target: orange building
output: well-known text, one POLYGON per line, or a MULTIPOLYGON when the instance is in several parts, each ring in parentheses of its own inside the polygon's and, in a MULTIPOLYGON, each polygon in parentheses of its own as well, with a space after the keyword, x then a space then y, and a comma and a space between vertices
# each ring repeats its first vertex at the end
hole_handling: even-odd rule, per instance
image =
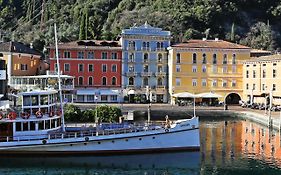
POLYGON ((24 43, 10 41, 12 42, 8 42, 0 43, 0 59, 4 59, 6 61, 8 81, 8 85, 10 85, 12 76, 28 76, 37 75, 41 73, 43 73, 44 69, 42 66, 41 61, 41 53, 32 48, 32 44, 30 47, 23 44, 24 43))

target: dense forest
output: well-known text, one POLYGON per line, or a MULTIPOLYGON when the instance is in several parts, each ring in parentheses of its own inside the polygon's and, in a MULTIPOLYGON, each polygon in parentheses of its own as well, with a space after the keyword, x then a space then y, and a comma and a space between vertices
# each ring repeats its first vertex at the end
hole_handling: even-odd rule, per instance
POLYGON ((0 0, 0 40, 5 41, 13 40, 28 43, 32 42, 35 48, 42 50, 44 46, 53 43, 54 33, 54 22, 58 24, 59 38, 61 42, 71 41, 79 39, 102 39, 113 40, 117 38, 122 29, 130 27, 134 25, 140 25, 147 21, 150 25, 163 28, 172 32, 172 42, 181 42, 190 39, 199 39, 205 37, 209 39, 218 38, 247 45, 259 49, 266 49, 274 51, 281 49, 281 0, 0 0))

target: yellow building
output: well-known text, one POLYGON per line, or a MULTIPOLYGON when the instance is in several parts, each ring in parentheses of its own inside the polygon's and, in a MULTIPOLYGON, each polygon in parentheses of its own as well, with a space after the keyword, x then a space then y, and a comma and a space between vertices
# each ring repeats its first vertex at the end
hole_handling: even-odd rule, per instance
POLYGON ((280 105, 281 103, 281 83, 280 79, 281 65, 281 55, 270 55, 252 59, 244 62, 243 67, 243 100, 256 103, 265 103, 265 97, 269 95, 270 91, 272 92, 273 100, 273 104, 280 105))
MULTIPOLYGON (((197 94, 201 93, 212 92, 223 96, 217 100, 221 101, 226 101, 228 104, 233 103, 238 103, 241 98, 242 100, 243 85, 242 80, 243 66, 242 62, 250 58, 250 48, 245 46, 240 45, 217 39, 213 40, 208 40, 205 39, 201 40, 189 40, 189 42, 172 45, 169 49, 169 93, 171 97, 177 93, 184 92, 188 92, 197 94)), ((171 98, 171 102, 175 104, 175 99, 171 98)))

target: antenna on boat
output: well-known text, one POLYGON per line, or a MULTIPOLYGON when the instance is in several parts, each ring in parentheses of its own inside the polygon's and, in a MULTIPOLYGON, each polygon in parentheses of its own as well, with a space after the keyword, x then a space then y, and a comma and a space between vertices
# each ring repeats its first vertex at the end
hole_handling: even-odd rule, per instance
POLYGON ((59 89, 60 101, 61 114, 62 116, 61 115, 62 122, 62 126, 63 132, 65 131, 65 127, 64 114, 63 106, 62 97, 61 82, 60 73, 60 68, 58 54, 58 45, 57 38, 56 23, 54 23, 55 40, 55 47, 56 53, 56 57, 58 76, 59 89))

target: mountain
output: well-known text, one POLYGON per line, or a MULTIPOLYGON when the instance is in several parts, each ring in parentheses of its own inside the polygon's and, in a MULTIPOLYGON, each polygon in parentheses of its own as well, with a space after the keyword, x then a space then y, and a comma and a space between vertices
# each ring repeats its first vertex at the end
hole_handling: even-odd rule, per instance
POLYGON ((15 40, 27 43, 33 42, 34 47, 41 49, 46 45, 53 43, 53 25, 55 21, 58 26, 58 35, 61 42, 71 41, 79 39, 116 39, 120 33, 122 29, 137 25, 144 24, 146 20, 150 25, 163 28, 165 30, 171 30, 173 37, 173 42, 181 42, 192 38, 196 39, 205 37, 210 38, 219 38, 234 42, 244 44, 259 49, 279 50, 281 46, 281 23, 279 22, 281 18, 281 0, 172 0, 0 0, 0 39, 7 40, 15 40))

